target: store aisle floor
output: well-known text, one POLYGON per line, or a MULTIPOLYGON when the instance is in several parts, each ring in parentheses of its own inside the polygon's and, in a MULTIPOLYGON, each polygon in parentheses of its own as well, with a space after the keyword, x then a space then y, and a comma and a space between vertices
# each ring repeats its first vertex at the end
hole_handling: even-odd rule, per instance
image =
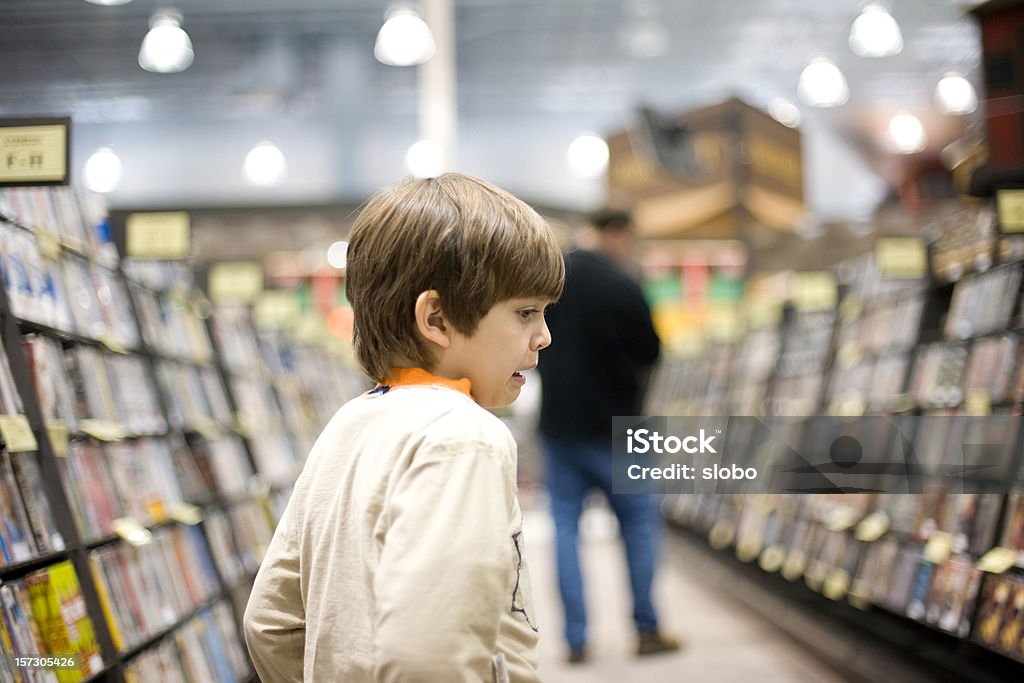
POLYGON ((655 591, 664 629, 686 641, 682 652, 639 659, 634 656, 635 636, 629 616, 631 611, 625 563, 611 514, 602 508, 589 508, 583 519, 581 558, 585 575, 590 634, 590 660, 583 665, 566 665, 561 612, 554 565, 553 527, 545 509, 527 509, 525 524, 538 619, 541 629, 541 674, 545 683, 664 683, 680 681, 710 683, 840 683, 846 680, 799 648, 760 617, 746 612, 740 604, 710 588, 712 582, 703 583, 695 565, 688 564, 668 533, 655 591))

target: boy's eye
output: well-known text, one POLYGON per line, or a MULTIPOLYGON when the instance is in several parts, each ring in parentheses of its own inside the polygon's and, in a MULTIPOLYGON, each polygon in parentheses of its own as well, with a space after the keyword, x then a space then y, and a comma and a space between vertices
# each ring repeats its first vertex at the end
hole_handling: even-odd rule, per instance
POLYGON ((537 309, 524 309, 519 311, 519 314, 522 319, 527 320, 531 318, 535 314, 539 312, 537 309))

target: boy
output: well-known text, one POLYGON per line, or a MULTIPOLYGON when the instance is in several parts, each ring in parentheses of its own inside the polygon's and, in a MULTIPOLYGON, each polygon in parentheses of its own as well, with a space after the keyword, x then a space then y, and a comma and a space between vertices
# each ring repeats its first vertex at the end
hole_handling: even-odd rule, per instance
POLYGON ((537 630, 516 492, 516 446, 506 426, 484 409, 507 405, 516 399, 525 380, 521 373, 536 366, 539 351, 551 342, 543 311, 562 294, 564 267, 557 241, 543 219, 517 198, 483 181, 454 173, 384 189, 368 201, 352 230, 347 259, 346 292, 354 311, 354 350, 361 367, 379 386, 342 406, 315 443, 259 571, 244 618, 245 636, 262 681, 446 683, 495 680, 491 657, 503 656, 512 683, 535 682, 537 630))

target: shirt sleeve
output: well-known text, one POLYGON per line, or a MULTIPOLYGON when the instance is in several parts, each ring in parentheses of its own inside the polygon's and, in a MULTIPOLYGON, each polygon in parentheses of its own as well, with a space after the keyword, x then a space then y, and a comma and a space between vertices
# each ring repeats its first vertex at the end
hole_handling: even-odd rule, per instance
POLYGON ((261 680, 276 683, 302 683, 305 640, 305 617, 302 599, 298 549, 287 509, 277 529, 258 572, 244 615, 244 634, 251 658, 261 680))
POLYGON ((509 528, 514 486, 513 457, 494 444, 483 442, 438 445, 416 455, 413 465, 398 479, 383 514, 381 557, 373 583, 376 608, 374 642, 376 653, 375 680, 383 683, 460 682, 492 680, 490 659, 495 652, 501 616, 511 605, 513 587, 508 585, 509 570, 514 560, 509 528))
POLYGON ((631 280, 627 280, 619 292, 615 302, 617 323, 615 327, 621 335, 620 340, 639 367, 650 367, 656 362, 660 354, 660 341, 654 326, 650 309, 639 284, 631 280))

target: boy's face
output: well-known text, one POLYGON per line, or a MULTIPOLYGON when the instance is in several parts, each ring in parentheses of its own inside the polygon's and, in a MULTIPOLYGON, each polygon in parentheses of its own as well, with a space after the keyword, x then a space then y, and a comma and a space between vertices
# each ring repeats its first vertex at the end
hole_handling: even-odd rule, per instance
POLYGON ((469 337, 453 331, 451 335, 451 343, 435 369, 436 374, 455 379, 468 378, 472 385, 471 393, 477 402, 485 408, 494 408, 508 405, 515 401, 525 383, 523 372, 537 366, 539 350, 552 343, 543 312, 552 301, 544 297, 506 300, 495 304, 480 321, 475 332, 469 337))

